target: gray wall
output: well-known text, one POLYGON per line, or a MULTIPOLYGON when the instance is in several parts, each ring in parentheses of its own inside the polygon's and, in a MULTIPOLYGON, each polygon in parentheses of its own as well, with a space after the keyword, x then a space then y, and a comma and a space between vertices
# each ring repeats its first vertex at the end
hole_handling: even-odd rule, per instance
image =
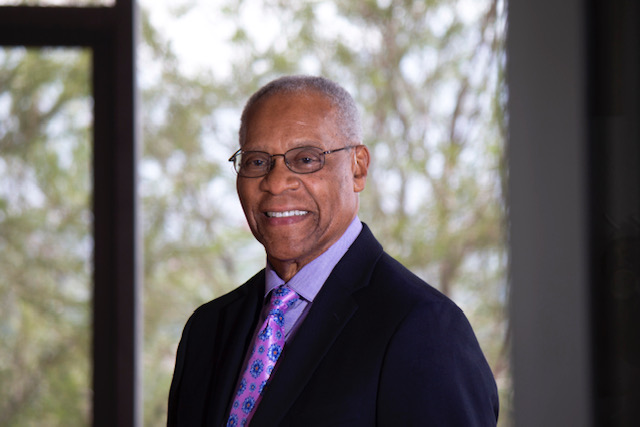
POLYGON ((509 195, 511 270, 511 308, 515 422, 517 426, 633 426, 640 420, 640 197, 640 6, 635 0, 542 1, 511 0, 509 4, 507 53, 509 97, 509 195))

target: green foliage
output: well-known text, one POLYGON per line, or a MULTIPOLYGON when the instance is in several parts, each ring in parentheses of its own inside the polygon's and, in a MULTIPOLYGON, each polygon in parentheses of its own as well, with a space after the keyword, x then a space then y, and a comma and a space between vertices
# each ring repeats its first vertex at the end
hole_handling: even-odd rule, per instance
MULTIPOLYGON (((372 149, 373 161, 366 191, 362 194, 360 217, 370 225, 390 253, 435 286, 454 298, 467 312, 496 375, 503 395, 503 426, 509 423, 509 370, 507 345, 505 221, 504 202, 504 106, 505 92, 503 75, 505 10, 502 1, 467 2, 454 0, 325 1, 303 2, 288 0, 241 1, 227 2, 221 9, 237 26, 228 41, 234 48, 231 76, 208 80, 211 87, 220 87, 218 103, 238 115, 243 101, 262 84, 285 73, 321 74, 342 83, 354 96, 363 110, 365 143, 372 149), (276 36, 256 30, 256 22, 242 18, 250 11, 261 17, 266 29, 273 20, 280 22, 276 36)), ((217 134, 233 135, 238 123, 228 124, 212 110, 212 121, 218 128, 204 131, 200 141, 215 140, 217 134)), ((242 263, 242 255, 226 248, 232 262, 242 263)), ((237 286, 241 282, 220 283, 220 291, 237 286)), ((219 145, 233 153, 233 146, 219 145)))
POLYGON ((76 50, 53 50, 31 51, 15 48, 0 51, 0 117, 0 319, 0 425, 32 425, 37 419, 39 425, 88 424, 90 409, 90 258, 92 242, 90 236, 90 141, 89 54, 76 50))
MULTIPOLYGON (((504 164, 505 119, 504 54, 504 4, 497 0, 369 0, 359 1, 223 0, 217 10, 236 25, 226 41, 232 48, 228 74, 185 71, 170 41, 149 20, 143 9, 139 67, 144 141, 140 185, 144 239, 144 425, 163 425, 166 417, 166 401, 179 335, 186 319, 197 306, 238 286, 264 265, 264 254, 247 229, 235 193, 234 174, 226 159, 236 148, 240 109, 250 94, 272 78, 289 73, 321 74, 340 82, 353 94, 362 109, 365 142, 374 155, 366 190, 361 195, 360 217, 369 224, 387 250, 424 279, 454 298, 468 315, 498 380, 502 399, 501 425, 509 425, 510 388, 507 344, 504 164), (274 37, 259 32, 257 23, 244 18, 257 8, 262 21, 280 24, 274 37)), ((62 424, 87 425, 90 415, 89 321, 91 232, 90 193, 89 54, 16 49, 0 51, 0 354, 0 425, 62 424)), ((191 2, 176 5, 176 20, 188 13, 191 2)))

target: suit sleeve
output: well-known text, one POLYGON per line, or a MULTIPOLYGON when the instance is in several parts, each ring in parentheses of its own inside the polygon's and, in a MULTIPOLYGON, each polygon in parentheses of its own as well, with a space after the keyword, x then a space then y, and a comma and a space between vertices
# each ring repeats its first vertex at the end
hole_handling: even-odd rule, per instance
POLYGON ((185 355, 189 332, 192 321, 191 317, 185 326, 177 351, 175 367, 169 393, 168 405, 167 424, 168 427, 177 426, 177 411, 179 396, 179 392, 183 369, 185 361, 185 355))
POLYGON ((469 323, 460 309, 447 299, 437 303, 421 304, 414 307, 400 324, 390 342, 385 356, 381 375, 377 417, 379 426, 407 425, 423 425, 426 419, 430 425, 447 426, 496 426, 498 412, 498 399, 495 381, 469 323))

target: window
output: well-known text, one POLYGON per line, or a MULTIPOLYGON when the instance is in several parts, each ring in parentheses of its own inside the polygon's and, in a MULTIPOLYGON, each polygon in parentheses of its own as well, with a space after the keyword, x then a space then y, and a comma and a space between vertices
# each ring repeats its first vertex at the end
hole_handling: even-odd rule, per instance
POLYGON ((2 317, 0 333, 0 383, 0 425, 26 425, 43 423, 49 425, 89 425, 91 410, 91 334, 92 254, 93 248, 91 202, 91 145, 92 101, 90 95, 90 53, 85 49, 40 49, 9 48, 0 50, 0 196, 0 299, 2 317))
MULTIPOLYGON (((75 61, 84 62, 84 71, 76 75, 64 75, 64 83, 43 85, 49 95, 67 96, 62 87, 86 91, 79 98, 82 109, 73 101, 68 108, 79 108, 67 117, 73 129, 70 136, 61 132, 62 118, 50 118, 45 130, 51 137, 39 142, 39 148, 32 159, 48 160, 61 167, 57 171, 36 182, 44 170, 25 172, 26 180, 13 177, 28 189, 28 194, 13 197, 12 206, 23 197, 23 205, 43 215, 32 228, 37 238, 30 234, 26 242, 47 238, 50 244, 59 244, 66 251, 57 255, 76 256, 54 278, 37 277, 39 288, 32 293, 45 292, 48 286, 58 292, 67 291, 65 304, 54 304, 49 298, 46 305, 33 311, 40 316, 48 310, 65 320, 57 334, 74 336, 67 345, 83 347, 86 357, 69 371, 55 373, 49 393, 56 393, 55 381, 71 381, 64 376, 72 375, 86 395, 74 402, 80 409, 70 408, 67 420, 56 424, 74 425, 79 424, 131 426, 141 424, 138 387, 139 323, 138 266, 139 262, 136 226, 136 162, 134 72, 134 9, 132 0, 120 0, 111 8, 0 6, 0 43, 4 60, 19 60, 22 55, 40 56, 50 61, 59 60, 69 66, 75 61), (74 187, 64 194, 69 200, 62 201, 77 211, 77 215, 43 209, 45 199, 57 193, 50 191, 38 199, 32 182, 54 188, 72 179, 65 174, 74 174, 74 187), (66 218, 64 233, 57 233, 55 240, 51 235, 66 218), (84 161, 70 162, 71 153, 84 156, 84 161), (76 277, 69 277, 73 266, 81 273, 76 277), (84 139, 85 144, 72 144, 73 138, 84 139), (46 46, 57 46, 53 49, 38 49, 46 46), (92 324, 92 331, 87 331, 86 324, 92 324), (25 51, 23 45, 34 48, 25 51)), ((20 164, 5 153, 2 149, 3 174, 20 164)), ((0 111, 5 111, 11 103, 11 95, 4 95, 0 100, 0 111)), ((29 81, 48 70, 35 67, 30 70, 29 81)), ((34 260, 28 258, 28 273, 21 269, 21 274, 35 273, 34 260)), ((24 162, 25 171, 33 167, 33 161, 24 162)), ((1 130, 6 134, 10 129, 11 121, 1 130)), ((24 128, 31 131, 38 129, 30 124, 24 128)), ((3 323, 2 334, 10 333, 3 323)), ((42 373, 36 369, 33 378, 42 373)))

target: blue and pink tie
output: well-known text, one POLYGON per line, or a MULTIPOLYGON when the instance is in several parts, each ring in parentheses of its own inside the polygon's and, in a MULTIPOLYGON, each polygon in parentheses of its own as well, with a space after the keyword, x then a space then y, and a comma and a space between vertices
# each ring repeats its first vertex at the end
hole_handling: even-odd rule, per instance
POLYGON ((268 314, 254 342, 249 361, 240 381, 236 394, 233 401, 227 426, 247 426, 251 418, 267 384, 268 380, 281 353, 285 340, 284 326, 285 320, 284 315, 287 309, 299 299, 298 294, 284 285, 272 290, 269 302, 268 314))

